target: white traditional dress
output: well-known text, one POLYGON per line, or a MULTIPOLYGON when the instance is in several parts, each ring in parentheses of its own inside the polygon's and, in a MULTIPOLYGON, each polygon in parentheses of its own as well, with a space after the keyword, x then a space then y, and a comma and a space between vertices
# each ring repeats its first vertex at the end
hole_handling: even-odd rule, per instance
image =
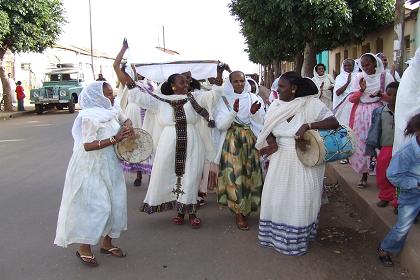
POLYGON ((395 130, 393 150, 393 155, 408 141, 408 137, 404 137, 404 131, 410 118, 416 114, 420 113, 420 46, 416 51, 415 55, 409 62, 409 67, 405 71, 402 77, 398 90, 394 117, 395 115, 395 130))
POLYGON ((307 252, 309 241, 314 240, 317 232, 319 210, 320 212, 325 165, 313 167, 308 167, 302 164, 297 156, 294 135, 303 124, 321 121, 334 115, 317 97, 309 96, 295 99, 289 102, 277 100, 272 103, 267 113, 265 124, 257 143, 257 148, 261 149, 265 145, 265 140, 271 131, 275 137, 278 145, 278 151, 271 155, 270 163, 264 184, 262 196, 258 239, 263 246, 271 247, 281 253, 288 255, 302 255, 307 252), (290 123, 286 120, 294 115, 290 123))
POLYGON ((326 73, 323 74, 325 75, 320 76, 316 71, 316 65, 313 70, 313 75, 315 76, 311 79, 316 85, 318 88, 318 92, 319 90, 318 96, 323 103, 331 110, 332 108, 333 97, 332 94, 332 89, 330 89, 330 87, 334 87, 335 82, 332 76, 326 73), (323 83, 323 90, 322 93, 320 88, 323 83))
POLYGON ((344 60, 341 66, 340 74, 336 78, 334 87, 333 92, 333 107, 332 107, 334 114, 339 122, 344 125, 349 125, 350 116, 353 105, 348 99, 350 95, 354 90, 354 81, 358 73, 358 66, 353 59, 354 67, 352 73, 345 72, 344 67, 344 62, 347 60, 344 60), (344 91, 341 95, 337 95, 337 90, 344 86, 347 83, 349 75, 351 75, 351 81, 344 91))
POLYGON ((94 82, 84 89, 79 97, 81 110, 75 121, 72 132, 75 141, 72 156, 68 165, 57 225, 57 229, 54 244, 65 247, 73 243, 78 243, 94 245, 98 243, 101 237, 107 235, 113 238, 118 238, 121 232, 127 228, 126 200, 126 186, 122 168, 112 146, 92 151, 85 151, 83 144, 112 137, 117 134, 121 125, 126 119, 119 109, 111 105, 110 101, 103 96, 102 90, 103 82, 94 82))
MULTIPOLYGON (((175 170, 176 138, 177 140, 174 116, 174 110, 171 105, 155 98, 150 94, 154 94, 161 98, 168 100, 182 100, 186 98, 186 95, 162 95, 159 89, 156 93, 147 92, 147 88, 140 89, 136 87, 128 91, 138 94, 138 101, 141 107, 151 111, 155 116, 153 127, 149 131, 152 135, 154 143, 154 155, 153 167, 149 184, 142 211, 150 214, 156 212, 171 209, 175 206, 179 212, 183 212, 194 213, 197 208, 197 199, 200 182, 203 174, 203 167, 206 159, 213 160, 215 153, 210 135, 210 130, 207 126, 203 126, 204 120, 194 109, 190 101, 186 102, 183 106, 186 118, 187 126, 187 148, 185 164, 185 172, 181 180, 183 194, 178 197, 172 192, 177 181, 175 170), (207 127, 208 132, 205 131, 207 127)), ((211 111, 212 107, 216 104, 221 93, 221 90, 215 90, 204 93, 192 93, 195 99, 199 105, 211 111)))

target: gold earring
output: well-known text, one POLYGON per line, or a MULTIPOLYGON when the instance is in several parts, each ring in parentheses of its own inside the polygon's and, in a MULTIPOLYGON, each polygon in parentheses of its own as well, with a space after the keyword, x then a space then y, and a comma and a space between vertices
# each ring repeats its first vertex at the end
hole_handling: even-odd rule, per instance
POLYGON ((176 89, 176 87, 173 86, 172 89, 174 92, 176 89))
POLYGON ((296 90, 292 90, 292 93, 295 94, 296 90))

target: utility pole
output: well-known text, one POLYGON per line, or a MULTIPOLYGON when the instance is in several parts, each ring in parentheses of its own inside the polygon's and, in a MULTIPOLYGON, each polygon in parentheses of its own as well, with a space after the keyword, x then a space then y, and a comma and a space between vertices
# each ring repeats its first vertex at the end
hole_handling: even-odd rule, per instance
POLYGON ((89 0, 89 12, 90 30, 90 45, 91 53, 91 65, 93 77, 94 81, 95 79, 94 66, 93 49, 92 29, 92 23, 91 6, 91 0, 89 0))
POLYGON ((164 52, 166 52, 165 37, 165 30, 164 26, 162 26, 163 32, 163 46, 164 52))

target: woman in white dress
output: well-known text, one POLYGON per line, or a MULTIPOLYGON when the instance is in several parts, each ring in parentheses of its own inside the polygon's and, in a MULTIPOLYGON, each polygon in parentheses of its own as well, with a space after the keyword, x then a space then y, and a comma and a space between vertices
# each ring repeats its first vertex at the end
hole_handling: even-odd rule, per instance
POLYGON ((103 236, 101 253, 119 257, 125 256, 123 251, 111 243, 112 239, 119 237, 121 232, 127 228, 126 200, 126 187, 122 169, 119 161, 113 149, 113 145, 132 135, 131 121, 121 114, 119 107, 114 105, 114 99, 112 87, 104 81, 98 81, 90 84, 80 93, 79 100, 81 110, 74 123, 72 130, 74 141, 73 153, 68 166, 57 224, 57 229, 54 244, 66 248, 69 244, 76 243, 81 244, 76 254, 85 264, 94 266, 98 264, 91 250, 91 245, 96 245, 103 236))
POLYGON ((334 87, 333 92, 334 95, 333 100, 333 110, 334 114, 340 123, 348 126, 351 112, 353 104, 348 100, 349 95, 355 90, 353 81, 355 80, 358 73, 358 68, 354 59, 345 59, 341 66, 340 74, 336 78, 334 87))
POLYGON ((318 88, 318 96, 323 103, 331 110, 332 108, 332 104, 333 100, 332 91, 334 87, 335 82, 332 76, 327 73, 326 74, 326 69, 325 65, 321 63, 322 64, 319 64, 315 65, 313 72, 314 77, 312 79, 318 88))
POLYGON ((141 211, 149 214, 171 209, 175 207, 178 213, 172 220, 175 225, 183 225, 185 213, 189 215, 189 222, 192 228, 200 228, 201 220, 196 216, 197 208, 197 198, 205 160, 214 160, 215 152, 210 134, 210 127, 214 127, 214 121, 210 119, 211 111, 222 93, 221 89, 204 93, 188 93, 189 84, 183 74, 173 74, 161 86, 156 92, 152 92, 148 86, 136 84, 132 81, 128 81, 129 94, 136 94, 141 107, 153 113, 155 117, 153 128, 149 131, 152 135, 154 143, 154 156, 153 167, 147 193, 141 211), (206 120, 207 124, 203 125, 206 120))
POLYGON ((302 137, 305 132, 310 129, 335 129, 340 126, 332 113, 316 96, 318 92, 316 85, 309 78, 302 78, 295 72, 285 72, 279 80, 279 100, 274 101, 270 106, 265 119, 264 126, 258 138, 256 146, 262 154, 271 155, 270 164, 263 188, 259 228, 259 241, 264 246, 271 247, 281 253, 288 255, 304 255, 308 249, 309 241, 314 240, 318 225, 318 216, 320 210, 325 166, 308 167, 302 164, 297 156, 295 144, 305 149, 306 144, 302 137))

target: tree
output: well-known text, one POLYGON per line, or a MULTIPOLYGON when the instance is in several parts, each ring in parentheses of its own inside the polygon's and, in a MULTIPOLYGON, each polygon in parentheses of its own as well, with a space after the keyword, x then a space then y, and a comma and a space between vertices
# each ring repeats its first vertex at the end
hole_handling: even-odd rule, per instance
POLYGON ((303 71, 303 76, 312 76, 312 70, 315 63, 315 54, 320 51, 332 48, 341 44, 353 41, 360 41, 370 31, 392 20, 393 14, 393 0, 304 0, 300 1, 288 0, 269 0, 265 1, 243 0, 231 0, 229 5, 231 13, 241 23, 241 30, 245 37, 248 47, 249 56, 252 61, 266 65, 267 62, 278 59, 290 61, 305 52, 303 71))
POLYGON ((48 47, 53 46, 62 30, 62 26, 65 22, 63 3, 59 0, 0 0, 0 76, 2 83, 6 111, 12 111, 12 105, 10 95, 11 89, 7 79, 3 62, 6 51, 9 49, 13 52, 42 52, 48 47))

